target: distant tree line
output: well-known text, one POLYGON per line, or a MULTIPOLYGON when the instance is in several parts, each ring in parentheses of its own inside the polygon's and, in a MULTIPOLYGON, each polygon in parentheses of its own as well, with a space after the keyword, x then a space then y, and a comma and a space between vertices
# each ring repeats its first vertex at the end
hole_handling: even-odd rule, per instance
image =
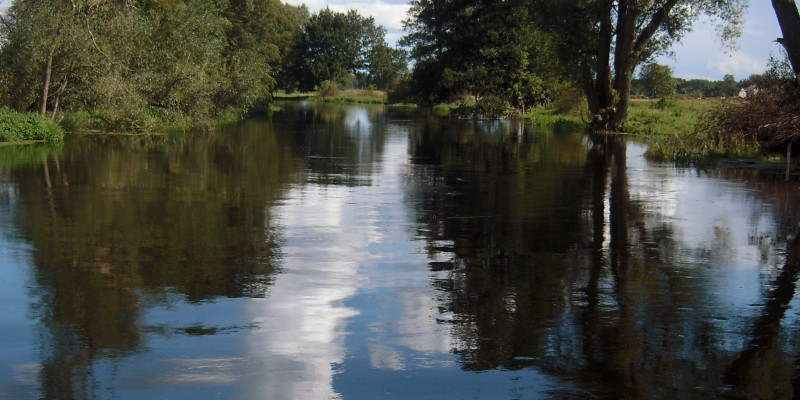
POLYGON ((376 25, 374 19, 361 16, 356 12, 340 13, 325 9, 311 16, 305 6, 292 6, 276 0, 134 0, 122 2, 99 2, 91 0, 15 0, 0 21, 0 107, 32 111, 56 120, 63 109, 73 116, 82 114, 89 125, 111 129, 145 129, 167 122, 210 121, 228 114, 240 114, 269 101, 274 89, 312 90, 323 82, 388 89, 405 73, 407 63, 404 51, 388 47, 384 28, 376 25))
POLYGON ((773 57, 770 61, 767 71, 761 74, 754 74, 745 79, 737 81, 732 74, 726 74, 722 80, 694 79, 688 79, 673 77, 671 67, 651 62, 643 66, 638 77, 632 80, 631 94, 635 95, 648 96, 670 96, 674 95, 688 97, 737 97, 742 89, 764 89, 787 83, 793 80, 793 75, 787 59, 779 60, 773 57))

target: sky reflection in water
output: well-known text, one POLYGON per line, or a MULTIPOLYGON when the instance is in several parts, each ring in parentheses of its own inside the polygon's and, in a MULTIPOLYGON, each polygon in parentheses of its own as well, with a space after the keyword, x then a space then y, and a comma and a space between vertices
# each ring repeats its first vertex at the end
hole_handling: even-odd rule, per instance
POLYGON ((753 394, 778 399, 790 385, 797 338, 796 299, 782 316, 765 311, 765 295, 778 279, 797 224, 794 192, 750 172, 683 169, 647 163, 641 156, 644 147, 629 142, 621 154, 613 142, 597 152, 598 140, 511 123, 480 125, 373 107, 288 104, 268 122, 250 122, 213 137, 163 143, 90 143, 78 138, 55 159, 41 165, 4 168, 0 188, 0 266, 1 270, 0 397, 7 398, 304 398, 617 398, 621 396, 660 398, 753 394), (98 292, 111 299, 84 318, 82 298, 98 292), (751 375, 757 360, 771 360, 771 382, 751 375), (773 326, 777 317, 779 331, 763 333, 759 326, 773 326))

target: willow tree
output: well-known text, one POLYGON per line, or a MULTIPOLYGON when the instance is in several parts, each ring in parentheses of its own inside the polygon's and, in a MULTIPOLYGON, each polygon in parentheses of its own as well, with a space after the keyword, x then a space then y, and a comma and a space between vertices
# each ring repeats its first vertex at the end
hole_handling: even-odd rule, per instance
POLYGON ((65 87, 77 68, 84 63, 79 60, 89 58, 88 51, 92 39, 86 26, 88 20, 92 18, 93 8, 89 2, 79 0, 71 2, 60 0, 20 0, 14 2, 2 20, 1 28, 3 39, 0 49, 0 81, 8 95, 7 103, 16 109, 35 110, 44 116, 49 109, 56 111, 58 102, 65 87), (58 86, 54 91, 51 86, 58 86))
POLYGON ((626 121, 632 77, 638 65, 656 55, 669 54, 672 45, 681 39, 704 14, 715 22, 719 35, 724 45, 731 45, 741 33, 742 18, 747 7, 747 0, 571 0, 549 1, 539 0, 538 14, 559 39, 562 57, 569 62, 580 77, 590 110, 593 114, 592 127, 597 130, 617 131, 622 129, 626 121))

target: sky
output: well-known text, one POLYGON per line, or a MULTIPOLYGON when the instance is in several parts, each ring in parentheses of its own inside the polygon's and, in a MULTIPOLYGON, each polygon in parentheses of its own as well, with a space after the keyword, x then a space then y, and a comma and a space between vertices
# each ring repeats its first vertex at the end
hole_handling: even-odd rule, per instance
MULTIPOLYGON (((675 56, 671 58, 659 58, 656 62, 672 67, 674 76, 689 79, 696 78, 714 80, 721 80, 727 74, 732 74, 738 80, 746 78, 753 74, 764 72, 771 53, 782 58, 783 51, 775 41, 781 34, 770 0, 750 0, 750 5, 743 29, 743 34, 737 43, 738 48, 734 50, 723 49, 712 24, 707 21, 697 23, 694 30, 683 39, 681 43, 674 47, 675 56)), ((291 4, 306 4, 312 13, 327 6, 332 10, 345 12, 350 9, 355 9, 362 15, 375 17, 376 23, 387 27, 387 41, 394 45, 403 34, 401 21, 407 17, 408 4, 406 0, 283 0, 291 4)))
MULTIPOLYGON (((738 40, 736 50, 723 49, 712 24, 698 21, 693 32, 688 35, 673 49, 675 54, 673 58, 658 58, 657 63, 668 65, 673 69, 674 76, 689 79, 696 78, 714 80, 720 80, 727 74, 731 74, 738 80, 746 78, 753 74, 764 72, 770 56, 783 57, 783 51, 775 41, 781 34, 771 3, 767 0, 750 0, 750 5, 742 37, 738 40)), ((401 21, 407 17, 408 4, 407 0, 282 0, 290 4, 306 4, 312 13, 328 6, 332 10, 345 12, 351 9, 357 10, 361 15, 374 17, 376 23, 387 27, 387 41, 393 46, 403 34, 401 21)), ((0 10, 4 10, 12 0, 0 0, 0 10)))

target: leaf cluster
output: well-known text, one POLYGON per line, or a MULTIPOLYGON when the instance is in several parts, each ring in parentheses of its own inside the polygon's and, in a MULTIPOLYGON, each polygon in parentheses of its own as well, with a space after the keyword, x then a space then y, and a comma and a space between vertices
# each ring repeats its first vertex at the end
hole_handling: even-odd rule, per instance
POLYGON ((0 142, 17 142, 37 140, 41 140, 53 143, 58 143, 62 142, 64 134, 63 130, 56 124, 36 114, 18 112, 6 109, 0 109, 0 142))
POLYGON ((284 4, 277 0, 137 0, 122 2, 96 2, 89 0, 18 0, 13 3, 3 24, 3 40, 0 53, 0 101, 15 109, 31 110, 41 103, 42 88, 51 85, 48 97, 44 100, 53 117, 63 108, 72 112, 83 110, 91 114, 90 126, 116 130, 141 130, 157 128, 160 124, 186 120, 203 123, 235 109, 246 110, 268 97, 276 85, 275 77, 281 70, 282 58, 294 42, 295 32, 299 32, 303 16, 302 9, 284 4), (41 79, 49 66, 51 82, 41 79))
POLYGON ((382 26, 375 24, 374 18, 361 16, 357 11, 351 10, 346 13, 336 12, 326 8, 313 15, 304 24, 295 44, 293 68, 298 88, 302 91, 310 91, 327 81, 338 83, 341 87, 352 86, 366 87, 372 84, 381 90, 395 85, 407 68, 407 62, 404 50, 390 48, 385 41, 386 29, 382 26))
POLYGON ((563 71, 555 57, 557 45, 552 36, 543 33, 534 22, 532 3, 524 0, 493 2, 478 0, 448 1, 414 0, 411 5, 408 19, 403 22, 408 33, 400 43, 411 48, 410 55, 415 61, 410 91, 416 101, 431 103, 462 101, 477 103, 486 102, 486 108, 493 109, 502 102, 508 103, 508 109, 522 110, 550 101, 561 84, 563 71))

